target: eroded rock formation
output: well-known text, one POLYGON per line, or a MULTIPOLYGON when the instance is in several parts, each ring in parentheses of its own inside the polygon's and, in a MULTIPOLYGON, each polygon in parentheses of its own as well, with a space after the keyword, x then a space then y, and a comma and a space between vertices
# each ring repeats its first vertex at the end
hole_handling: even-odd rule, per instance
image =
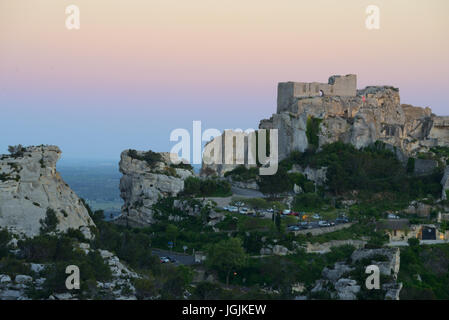
POLYGON ((55 231, 65 231, 70 228, 81 230, 87 238, 91 238, 90 227, 95 226, 83 203, 64 181, 56 170, 56 164, 62 154, 58 146, 32 146, 19 150, 15 155, 0 155, 0 227, 7 228, 29 237, 38 235, 42 226, 41 221, 46 218, 48 210, 53 210, 58 220, 55 231))
MULTIPOLYGON (((151 165, 148 161, 144 160, 145 152, 137 150, 134 156, 130 150, 126 150, 121 153, 121 159, 119 165, 120 171, 123 175, 120 181, 120 190, 124 203, 122 210, 122 216, 118 222, 138 226, 149 224, 153 222, 153 206, 160 198, 170 196, 175 196, 184 189, 184 179, 194 174, 191 170, 171 166, 170 153, 157 153, 156 160, 151 165)), ((172 159, 178 158, 176 155, 172 155, 172 159)))

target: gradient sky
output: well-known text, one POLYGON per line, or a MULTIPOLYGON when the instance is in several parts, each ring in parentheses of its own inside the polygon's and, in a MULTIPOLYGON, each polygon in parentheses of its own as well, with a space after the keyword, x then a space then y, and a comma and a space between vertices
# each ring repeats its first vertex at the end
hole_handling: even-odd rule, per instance
POLYGON ((275 112, 277 83, 281 81, 326 81, 331 74, 358 74, 358 88, 368 85, 392 85, 400 88, 402 103, 431 107, 436 114, 449 114, 449 18, 449 0, 315 0, 311 1, 291 0, 72 0, 0 0, 0 153, 6 152, 7 145, 56 144, 62 149, 64 159, 88 158, 117 159, 121 151, 128 148, 169 151, 175 143, 169 141, 169 133, 176 128, 192 129, 192 120, 201 120, 204 128, 257 128, 259 121, 275 112), (75 3, 80 9, 81 29, 68 31, 65 26, 65 6, 75 3), (371 4, 380 6, 380 30, 365 29, 365 8, 371 4))

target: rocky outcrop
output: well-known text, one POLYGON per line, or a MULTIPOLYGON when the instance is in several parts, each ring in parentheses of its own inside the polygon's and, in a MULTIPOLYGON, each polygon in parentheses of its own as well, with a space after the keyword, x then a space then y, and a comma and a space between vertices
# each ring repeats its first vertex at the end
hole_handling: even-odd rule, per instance
POLYGON ((442 198, 443 200, 447 200, 448 199, 447 195, 448 195, 447 191, 449 190, 449 167, 448 165, 445 169, 443 177, 441 181, 442 189, 442 198))
POLYGON ((56 170, 56 164, 62 154, 58 146, 32 146, 18 150, 14 155, 0 155, 0 227, 5 227, 14 232, 30 237, 38 235, 42 226, 41 222, 47 217, 47 211, 51 210, 56 214, 57 220, 56 231, 65 231, 70 228, 81 230, 86 238, 91 238, 90 227, 95 226, 80 198, 76 195, 64 181, 56 170))
MULTIPOLYGON (((285 159, 294 151, 304 152, 309 146, 307 135, 307 123, 310 118, 320 119, 318 134, 318 147, 338 141, 354 145, 358 149, 380 141, 391 147, 401 162, 406 162, 409 156, 415 157, 418 152, 428 152, 431 147, 440 146, 449 146, 449 117, 436 116, 429 107, 423 108, 400 103, 399 89, 389 86, 370 86, 351 94, 344 94, 338 95, 338 91, 326 90, 320 93, 321 84, 315 83, 287 83, 278 85, 278 104, 276 113, 269 118, 261 120, 259 124, 259 129, 278 129, 278 148, 279 160, 285 159)), ((236 166, 223 162, 210 164, 210 160, 223 158, 224 143, 222 139, 216 143, 220 150, 213 156, 205 152, 206 160, 203 164, 203 171, 221 176, 227 171, 231 170, 236 166)), ((248 134, 228 131, 227 135, 241 135, 240 139, 245 140, 245 155, 248 150, 247 146, 248 134)), ((428 172, 432 163, 422 163, 422 168, 418 163, 417 173, 428 172)), ((240 156, 241 164, 248 165, 247 159, 240 156)), ((350 86, 357 86, 351 79, 350 86)), ((215 144, 209 143, 209 149, 215 144)))
POLYGON ((327 167, 323 167, 318 169, 316 169, 309 167, 302 168, 301 166, 295 164, 291 167, 293 168, 287 172, 290 173, 300 173, 304 175, 307 179, 313 182, 317 185, 320 186, 325 184, 327 180, 327 167))
POLYGON ((392 276, 396 278, 399 271, 400 265, 400 252, 399 248, 380 248, 378 249, 361 249, 354 251, 351 257, 352 262, 355 263, 361 260, 366 259, 372 259, 371 263, 379 266, 380 273, 384 275, 392 276), (386 259, 382 261, 376 261, 375 259, 380 256, 386 257, 386 259))
POLYGON ((400 97, 398 89, 386 86, 368 87, 362 90, 358 90, 356 96, 290 97, 281 101, 289 101, 269 119, 260 121, 259 129, 279 129, 279 159, 287 157, 292 151, 304 151, 308 146, 306 135, 306 120, 311 117, 322 119, 318 136, 320 146, 337 141, 353 144, 357 149, 370 145, 378 140, 398 148, 406 155, 414 155, 418 152, 426 151, 433 146, 449 146, 449 118, 436 116, 432 113, 430 108, 423 108, 400 104, 400 97))
POLYGON ((417 215, 423 217, 429 217, 433 208, 431 205, 414 200, 410 204, 404 211, 404 213, 408 214, 417 215))
MULTIPOLYGON (((112 300, 136 300, 136 290, 133 284, 133 280, 142 277, 123 264, 118 257, 111 252, 104 250, 93 250, 88 243, 78 243, 79 248, 87 255, 92 252, 97 251, 106 265, 110 268, 112 277, 109 280, 102 282, 97 281, 96 286, 97 295, 112 300)), ((13 276, 6 274, 0 274, 0 300, 31 300, 27 292, 34 291, 42 291, 46 280, 46 268, 51 267, 51 264, 24 263, 24 270, 28 267, 32 271, 29 276, 20 274, 13 276)), ((71 292, 55 293, 55 292, 43 297, 43 299, 52 300, 72 300, 79 299, 79 296, 82 292, 76 290, 71 292)))
POLYGON ((151 163, 144 159, 146 153, 142 151, 134 151, 126 150, 121 153, 121 159, 119 165, 120 171, 123 175, 120 181, 120 190, 124 203, 122 210, 122 216, 117 221, 117 223, 126 223, 136 226, 141 226, 153 223, 153 205, 161 198, 169 196, 175 196, 184 189, 184 180, 188 177, 193 175, 193 171, 186 169, 177 167, 172 165, 171 159, 178 160, 177 155, 168 153, 156 153, 155 160, 151 163))
POLYGON ((322 279, 317 280, 311 291, 312 295, 320 292, 328 294, 331 298, 335 298, 341 300, 356 300, 361 292, 366 290, 364 280, 357 277, 358 271, 354 273, 357 269, 364 270, 369 265, 378 265, 380 274, 391 279, 381 284, 382 294, 386 300, 399 300, 399 295, 402 288, 402 283, 397 283, 397 276, 399 271, 400 261, 400 252, 399 248, 381 248, 379 249, 359 249, 354 251, 349 260, 342 262, 336 262, 332 268, 325 267, 322 272, 322 279))

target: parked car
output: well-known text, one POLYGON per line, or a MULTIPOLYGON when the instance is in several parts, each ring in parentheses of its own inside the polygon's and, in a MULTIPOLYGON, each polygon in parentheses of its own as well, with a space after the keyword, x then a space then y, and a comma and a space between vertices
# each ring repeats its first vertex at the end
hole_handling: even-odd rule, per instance
POLYGON ((291 212, 292 211, 288 209, 284 209, 286 210, 283 210, 282 214, 285 215, 289 215, 291 212))
POLYGON ((291 226, 290 226, 286 229, 289 231, 298 231, 301 229, 297 226, 293 225, 291 226))
POLYGON ((248 212, 248 208, 243 207, 241 208, 240 208, 239 212, 242 214, 247 214, 248 212))
POLYGON ((163 263, 169 263, 170 261, 171 260, 167 257, 160 257, 160 262, 163 263))
POLYGON ((321 216, 320 215, 316 213, 317 214, 315 214, 311 217, 314 219, 321 219, 321 216))
POLYGON ((391 213, 387 215, 388 219, 399 219, 399 216, 398 216, 394 214, 391 213))
POLYGON ((238 212, 238 208, 234 206, 229 206, 228 208, 229 210, 227 211, 232 212, 238 212))
POLYGON ((318 225, 321 227, 329 227, 330 225, 331 224, 327 221, 322 220, 318 222, 318 225))
POLYGON ((349 221, 349 219, 341 217, 339 217, 334 221, 338 224, 348 223, 349 221))

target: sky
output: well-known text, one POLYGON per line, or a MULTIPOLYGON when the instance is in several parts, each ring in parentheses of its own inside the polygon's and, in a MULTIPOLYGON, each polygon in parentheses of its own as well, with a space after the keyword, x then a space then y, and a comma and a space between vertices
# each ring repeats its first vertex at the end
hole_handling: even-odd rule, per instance
POLYGON ((170 132, 178 127, 192 131, 192 121, 201 120, 203 129, 256 129, 261 119, 268 118, 275 112, 277 83, 286 81, 327 82, 328 76, 336 74, 358 74, 358 89, 370 85, 392 85, 400 88, 401 102, 431 108, 437 115, 449 115, 449 18, 449 0, 321 0, 307 1, 293 0, 79 0, 0 0, 0 153, 6 153, 7 146, 17 144, 29 145, 50 144, 58 145, 63 152, 63 159, 118 159, 121 151, 130 148, 141 150, 169 151, 176 143, 169 140, 170 132), (367 5, 377 5, 380 10, 380 29, 371 31, 365 27, 367 5), (67 5, 76 5, 80 11, 80 30, 66 29, 67 5))

